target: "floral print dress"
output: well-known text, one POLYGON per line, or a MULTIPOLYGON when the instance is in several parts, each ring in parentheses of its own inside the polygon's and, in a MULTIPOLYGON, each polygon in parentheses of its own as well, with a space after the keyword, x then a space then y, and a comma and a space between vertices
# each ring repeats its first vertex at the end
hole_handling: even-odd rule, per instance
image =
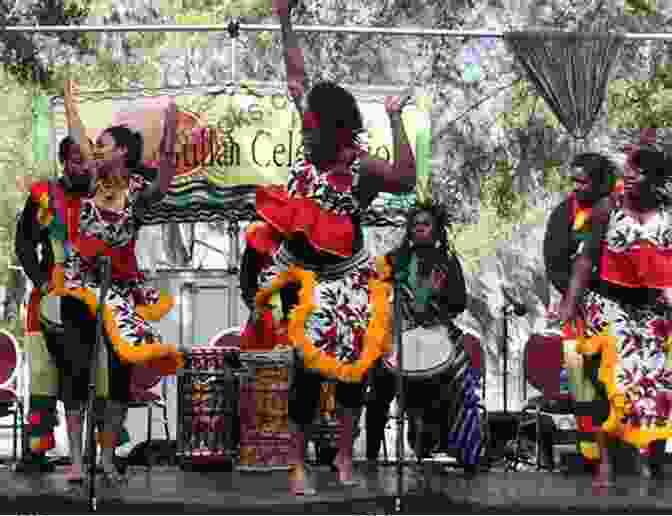
POLYGON ((291 168, 287 188, 276 192, 275 204, 265 202, 267 191, 257 197, 257 209, 261 216, 276 232, 278 245, 271 254, 272 258, 260 272, 257 305, 260 311, 273 295, 291 283, 300 285, 298 306, 291 312, 288 325, 290 343, 302 353, 305 368, 318 370, 325 376, 348 382, 359 382, 372 363, 387 349, 386 329, 389 325, 389 286, 384 282, 385 266, 369 255, 365 248, 356 249, 354 241, 357 229, 353 220, 361 211, 359 199, 359 160, 355 159, 345 172, 320 171, 311 162, 299 161, 291 168), (328 256, 328 258, 311 260, 295 254, 289 241, 297 237, 304 238, 311 256, 328 256))
POLYGON ((670 282, 667 276, 672 252, 672 215, 662 209, 646 223, 641 223, 625 213, 619 204, 612 212, 602 246, 601 277, 603 281, 615 286, 622 294, 618 296, 607 295, 595 289, 587 291, 584 297, 585 337, 577 342, 578 350, 589 355, 601 352, 601 363, 598 375, 599 382, 605 387, 609 401, 609 417, 601 427, 608 433, 642 450, 655 440, 664 440, 672 437, 672 325, 669 308, 655 300, 662 289, 670 282))
POLYGON ((128 201, 124 210, 112 212, 98 208, 92 197, 69 197, 56 190, 51 191, 42 209, 52 212, 48 218, 43 213, 42 219, 53 221, 53 226, 66 228, 61 231, 63 255, 51 273, 50 295, 73 297, 83 302, 89 309, 90 314, 95 317, 100 294, 101 282, 97 256, 102 253, 110 257, 112 266, 112 281, 105 300, 104 325, 115 351, 122 363, 148 366, 165 375, 174 374, 184 361, 174 346, 163 343, 158 332, 148 321, 160 320, 173 306, 172 296, 164 294, 146 284, 143 274, 138 269, 135 246, 140 223, 136 214, 136 206, 149 183, 142 175, 132 174, 129 180, 128 201))

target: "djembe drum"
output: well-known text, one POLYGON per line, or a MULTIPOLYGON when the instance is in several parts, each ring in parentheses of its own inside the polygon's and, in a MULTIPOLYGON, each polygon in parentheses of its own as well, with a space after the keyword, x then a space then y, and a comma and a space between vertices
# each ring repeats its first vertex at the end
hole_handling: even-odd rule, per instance
POLYGON ((250 372, 249 377, 242 383, 240 400, 241 412, 241 440, 239 469, 250 471, 267 471, 279 469, 288 469, 291 440, 288 423, 289 374, 294 352, 289 351, 247 352, 241 353, 241 361, 250 372))
MULTIPOLYGON (((442 427, 435 433, 446 432, 444 421, 438 421, 441 411, 438 406, 443 406, 451 400, 441 400, 441 385, 451 385, 454 372, 452 367, 457 355, 458 345, 448 328, 441 326, 427 328, 421 327, 402 333, 403 369, 400 369, 398 361, 398 350, 395 343, 393 351, 384 356, 382 362, 385 369, 395 376, 402 375, 404 387, 404 410, 411 418, 409 430, 415 428, 418 422, 427 423, 431 421, 432 425, 442 427)), ((418 444, 424 448, 426 443, 421 443, 417 441, 411 444, 418 454, 418 444)), ((415 434, 417 439, 421 434, 415 434)))
POLYGON ((185 355, 185 368, 178 373, 178 458, 183 469, 189 469, 196 466, 221 466, 226 470, 231 470, 239 452, 240 428, 239 402, 240 396, 240 377, 245 375, 245 370, 233 367, 239 362, 238 350, 229 348, 211 347, 195 347, 185 355))

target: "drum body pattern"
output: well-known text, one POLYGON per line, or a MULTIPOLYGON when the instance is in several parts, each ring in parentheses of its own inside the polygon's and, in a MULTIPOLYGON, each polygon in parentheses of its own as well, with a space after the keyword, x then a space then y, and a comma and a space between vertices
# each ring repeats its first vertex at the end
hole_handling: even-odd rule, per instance
POLYGON ((239 470, 262 470, 287 469, 289 464, 291 437, 288 418, 289 375, 292 357, 291 352, 247 352, 241 353, 241 361, 250 373, 242 383, 240 399, 241 411, 240 427, 241 439, 239 470))
MULTIPOLYGON (((239 469, 250 471, 265 471, 289 468, 291 434, 289 428, 288 406, 290 377, 290 372, 293 365, 293 352, 271 352, 241 352, 241 360, 250 374, 241 384, 241 437, 239 469)), ((318 462, 329 463, 333 460, 340 427, 336 419, 335 383, 325 382, 321 386, 319 412, 309 438, 314 441, 318 462)))
POLYGON ((238 456, 240 439, 240 415, 239 410, 240 388, 240 372, 231 368, 229 354, 238 352, 232 349, 212 347, 197 347, 185 354, 185 366, 178 377, 178 457, 182 465, 188 467, 200 465, 224 465, 228 468, 233 466, 238 456))

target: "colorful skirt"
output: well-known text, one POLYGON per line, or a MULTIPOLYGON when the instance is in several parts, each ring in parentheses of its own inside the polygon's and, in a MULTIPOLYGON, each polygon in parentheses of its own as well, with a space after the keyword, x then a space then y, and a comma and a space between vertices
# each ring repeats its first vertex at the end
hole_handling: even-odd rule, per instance
POLYGON ((334 265, 315 267, 302 263, 283 246, 274 255, 272 264, 261 271, 256 303, 257 311, 261 317, 270 310, 278 317, 286 311, 272 305, 278 302, 281 289, 295 284, 299 289, 297 306, 291 310, 287 323, 287 335, 290 345, 297 349, 306 369, 317 371, 327 378, 349 383, 359 383, 375 361, 390 349, 390 328, 391 318, 389 268, 382 260, 374 260, 365 250, 357 253, 352 257, 334 265))
POLYGON ((601 355, 595 384, 604 388, 609 401, 609 414, 601 429, 608 434, 640 449, 646 449, 653 441, 666 440, 672 437, 672 355, 670 351, 672 332, 672 322, 659 305, 649 304, 633 305, 618 301, 594 291, 588 291, 584 298, 585 332, 584 337, 577 340, 577 351, 587 356, 601 355))
MULTIPOLYGON (((111 341, 115 353, 123 364, 146 366, 163 376, 173 375, 183 366, 184 358, 174 345, 163 342, 159 333, 148 321, 160 321, 172 308, 174 302, 172 296, 141 285, 130 286, 123 283, 113 281, 107 293, 103 315, 104 329, 111 341)), ((82 302, 88 307, 90 315, 96 318, 101 287, 96 282, 78 278, 73 279, 67 276, 62 266, 58 265, 53 270, 49 296, 72 297, 82 302)))

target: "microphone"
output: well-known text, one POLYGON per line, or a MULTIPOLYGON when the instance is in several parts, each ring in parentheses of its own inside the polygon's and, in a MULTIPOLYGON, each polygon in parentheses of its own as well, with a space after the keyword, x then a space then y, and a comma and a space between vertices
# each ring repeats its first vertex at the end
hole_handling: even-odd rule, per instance
POLYGON ((527 307, 523 304, 513 299, 512 295, 508 292, 506 288, 502 288, 502 292, 508 304, 512 306, 514 310, 515 315, 519 317, 525 316, 528 312, 527 307))

